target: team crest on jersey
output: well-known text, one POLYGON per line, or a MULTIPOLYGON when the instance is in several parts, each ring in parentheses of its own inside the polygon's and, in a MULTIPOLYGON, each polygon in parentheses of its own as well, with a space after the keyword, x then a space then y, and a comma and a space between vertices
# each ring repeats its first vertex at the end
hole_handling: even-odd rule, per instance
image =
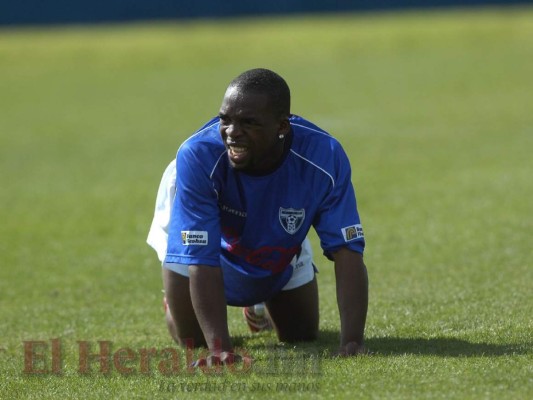
POLYGON ((341 229, 345 242, 365 237, 364 236, 363 230, 361 224, 358 224, 350 226, 341 229))
POLYGON ((279 212, 279 219, 281 224, 286 231, 291 235, 297 232, 302 225, 305 218, 305 209, 300 209, 286 208, 280 207, 279 212))

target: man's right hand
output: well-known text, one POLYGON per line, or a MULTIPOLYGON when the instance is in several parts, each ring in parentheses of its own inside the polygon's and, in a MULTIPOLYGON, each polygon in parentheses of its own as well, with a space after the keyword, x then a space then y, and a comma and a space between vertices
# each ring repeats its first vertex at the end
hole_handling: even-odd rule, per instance
POLYGON ((200 358, 192 363, 190 367, 197 368, 219 366, 225 365, 226 366, 232 366, 237 363, 243 363, 243 371, 247 371, 251 367, 252 359, 248 356, 242 356, 238 354, 231 352, 220 352, 218 353, 212 353, 206 357, 200 358))

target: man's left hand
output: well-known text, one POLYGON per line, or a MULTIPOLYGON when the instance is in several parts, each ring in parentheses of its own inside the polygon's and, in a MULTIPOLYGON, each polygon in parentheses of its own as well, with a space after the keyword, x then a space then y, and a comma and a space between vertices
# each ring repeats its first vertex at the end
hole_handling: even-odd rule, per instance
POLYGON ((371 353, 367 349, 364 345, 360 345, 356 342, 350 342, 345 345, 340 347, 340 348, 337 355, 343 357, 362 355, 366 355, 371 353))

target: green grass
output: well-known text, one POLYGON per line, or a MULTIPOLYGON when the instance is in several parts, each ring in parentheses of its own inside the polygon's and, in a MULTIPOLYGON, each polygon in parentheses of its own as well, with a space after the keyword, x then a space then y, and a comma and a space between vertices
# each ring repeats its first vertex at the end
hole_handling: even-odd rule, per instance
POLYGON ((206 22, 0 30, 0 375, 0 398, 259 398, 282 398, 471 399, 530 398, 532 394, 532 233, 533 43, 533 8, 388 14, 375 14, 206 22), (373 356, 345 359, 330 358, 339 340, 332 265, 323 258, 313 235, 320 284, 321 338, 317 343, 283 347, 271 334, 249 335, 237 309, 230 308, 230 329, 237 343, 258 360, 251 374, 188 374, 181 356, 181 372, 171 378, 160 373, 154 360, 147 375, 141 372, 138 352, 142 347, 161 350, 172 345, 164 325, 161 303, 161 279, 155 254, 144 244, 160 175, 182 140, 217 112, 226 85, 237 73, 255 66, 271 67, 287 79, 293 91, 293 111, 309 118, 341 139, 353 163, 353 176, 368 243, 365 258, 370 274, 370 303, 366 339, 373 356), (78 341, 90 341, 95 352, 99 340, 111 340, 113 352, 124 346, 136 351, 135 374, 100 373, 96 361, 89 376, 78 373, 78 341), (23 341, 61 339, 62 375, 25 375, 23 341))

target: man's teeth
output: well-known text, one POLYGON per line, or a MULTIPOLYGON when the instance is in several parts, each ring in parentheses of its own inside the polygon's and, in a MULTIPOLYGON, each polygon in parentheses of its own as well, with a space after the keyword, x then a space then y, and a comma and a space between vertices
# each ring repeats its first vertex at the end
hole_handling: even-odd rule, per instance
POLYGON ((246 147, 232 146, 230 146, 230 148, 232 152, 237 154, 242 153, 246 151, 246 147))

